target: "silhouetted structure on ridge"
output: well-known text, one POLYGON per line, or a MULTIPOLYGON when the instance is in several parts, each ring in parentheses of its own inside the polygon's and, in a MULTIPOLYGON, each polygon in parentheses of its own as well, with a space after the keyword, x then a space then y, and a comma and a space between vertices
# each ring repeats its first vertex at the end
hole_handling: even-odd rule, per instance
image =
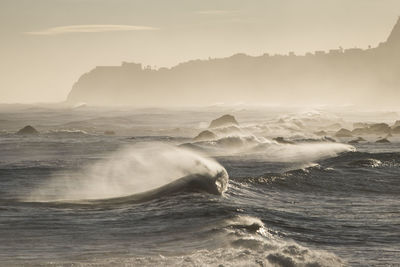
POLYGON ((141 64, 123 62, 121 66, 106 66, 98 67, 82 76, 74 85, 66 101, 73 104, 84 102, 94 105, 149 105, 210 104, 218 102, 231 103, 243 102, 252 103, 300 103, 304 104, 313 102, 324 103, 384 103, 394 104, 399 96, 400 78, 400 17, 387 40, 377 47, 364 50, 359 48, 343 49, 332 49, 328 52, 318 51, 297 57, 293 52, 286 56, 265 54, 261 56, 254 57, 243 54, 237 54, 227 58, 189 61, 170 68, 153 69, 149 67, 143 68, 141 64))

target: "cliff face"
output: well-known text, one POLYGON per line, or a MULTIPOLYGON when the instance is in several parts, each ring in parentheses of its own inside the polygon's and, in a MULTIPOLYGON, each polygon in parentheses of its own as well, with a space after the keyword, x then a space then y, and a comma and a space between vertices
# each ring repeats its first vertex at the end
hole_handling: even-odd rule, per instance
POLYGON ((144 68, 139 64, 127 63, 114 67, 97 67, 90 72, 85 74, 74 84, 67 101, 72 104, 82 102, 94 105, 125 105, 150 106, 211 104, 216 102, 233 103, 241 102, 252 103, 294 103, 298 104, 317 103, 337 104, 342 103, 386 103, 393 104, 399 95, 400 81, 400 18, 388 39, 377 47, 365 50, 358 49, 332 50, 328 53, 318 52, 304 56, 283 55, 253 57, 242 54, 238 54, 228 58, 190 61, 168 69, 164 68, 157 70, 144 68))

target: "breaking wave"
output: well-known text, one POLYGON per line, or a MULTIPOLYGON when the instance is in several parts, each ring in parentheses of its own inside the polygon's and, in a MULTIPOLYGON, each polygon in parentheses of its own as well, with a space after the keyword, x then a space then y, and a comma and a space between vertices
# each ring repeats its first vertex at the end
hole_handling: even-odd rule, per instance
MULTIPOLYGON (((345 264, 340 258, 331 253, 324 251, 305 247, 291 240, 287 240, 274 234, 265 226, 261 220, 255 217, 247 216, 236 216, 220 223, 212 234, 221 240, 225 240, 224 245, 216 248, 211 247, 196 250, 189 254, 182 254, 174 255, 161 253, 157 255, 138 257, 118 257, 114 258, 109 256, 101 260, 101 265, 112 266, 110 265, 149 266, 257 266, 283 266, 287 267, 324 266, 344 266, 345 264)), ((83 262, 81 266, 87 266, 83 262)))
POLYGON ((269 140, 265 138, 250 135, 246 136, 229 136, 214 140, 188 143, 181 146, 186 147, 196 150, 205 152, 214 156, 223 156, 238 155, 252 159, 256 158, 266 160, 270 162, 306 162, 313 161, 324 158, 333 157, 341 153, 355 151, 354 147, 347 144, 328 142, 293 143, 284 144, 269 140))
POLYGON ((143 143, 131 146, 115 153, 109 157, 83 169, 79 173, 54 174, 52 179, 43 186, 34 190, 26 201, 70 201, 97 202, 106 200, 110 203, 131 202, 144 201, 180 192, 205 192, 213 194, 221 194, 227 189, 228 175, 225 169, 215 161, 195 152, 161 143, 143 143))

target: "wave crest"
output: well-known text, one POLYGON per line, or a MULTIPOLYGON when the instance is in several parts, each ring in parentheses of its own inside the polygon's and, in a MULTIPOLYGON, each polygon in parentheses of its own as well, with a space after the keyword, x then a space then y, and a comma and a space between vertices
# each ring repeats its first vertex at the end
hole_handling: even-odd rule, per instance
POLYGON ((114 202, 147 200, 178 192, 189 191, 199 191, 217 194, 222 194, 226 189, 228 181, 228 175, 225 169, 215 161, 195 152, 162 143, 143 143, 134 145, 114 153, 109 157, 83 169, 78 173, 57 174, 43 187, 37 189, 29 196, 28 201, 74 201, 104 199, 114 199, 114 202))

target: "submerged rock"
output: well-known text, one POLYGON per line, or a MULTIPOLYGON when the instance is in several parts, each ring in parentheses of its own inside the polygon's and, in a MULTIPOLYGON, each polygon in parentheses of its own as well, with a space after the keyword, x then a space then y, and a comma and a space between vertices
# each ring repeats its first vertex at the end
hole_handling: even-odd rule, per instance
POLYGON ((194 139, 196 141, 202 141, 213 140, 217 138, 217 135, 212 132, 208 130, 204 130, 206 131, 203 131, 197 135, 194 139))
POLYGON ((221 116, 222 117, 216 119, 211 122, 209 128, 214 128, 218 127, 234 125, 238 126, 239 124, 235 118, 234 116, 228 114, 221 116))
POLYGON ((380 139, 375 142, 377 143, 392 143, 386 138, 382 138, 384 139, 380 139))
POLYGON ((39 134, 39 132, 33 127, 29 125, 26 126, 18 131, 17 134, 22 135, 28 135, 39 134))
POLYGON ((351 131, 347 129, 343 128, 341 129, 337 132, 336 132, 335 136, 338 137, 351 137, 353 136, 351 131))

